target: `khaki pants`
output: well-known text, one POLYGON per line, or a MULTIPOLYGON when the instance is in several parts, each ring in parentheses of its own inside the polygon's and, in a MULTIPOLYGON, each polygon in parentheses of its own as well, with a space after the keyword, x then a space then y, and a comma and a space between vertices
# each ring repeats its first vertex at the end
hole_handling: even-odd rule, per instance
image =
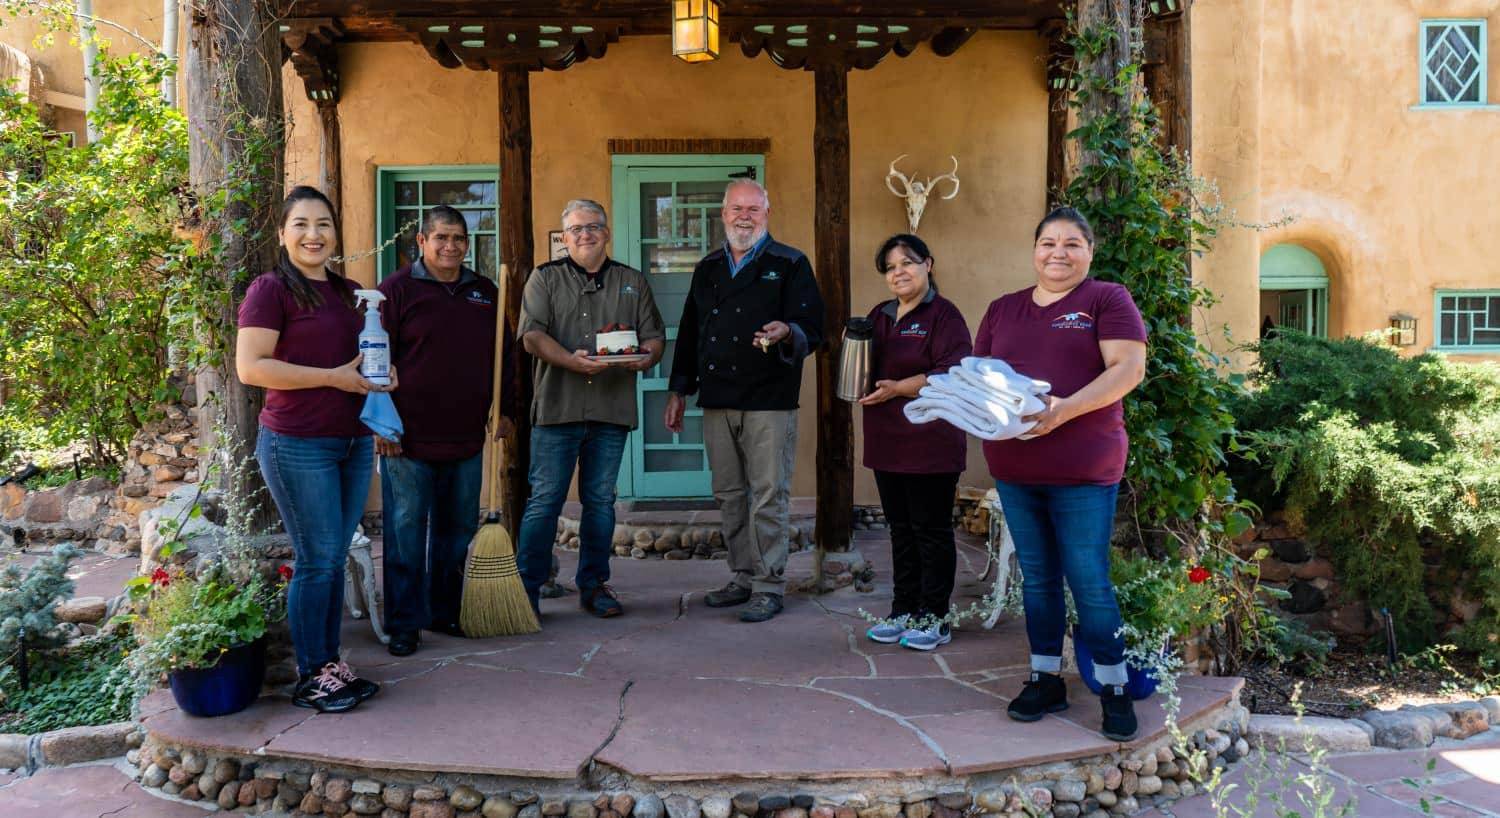
POLYGON ((788 555, 789 503, 797 434, 797 410, 751 411, 704 409, 703 418, 705 445, 712 476, 712 489, 718 505, 734 583, 757 593, 783 594, 785 583, 784 572, 788 555))

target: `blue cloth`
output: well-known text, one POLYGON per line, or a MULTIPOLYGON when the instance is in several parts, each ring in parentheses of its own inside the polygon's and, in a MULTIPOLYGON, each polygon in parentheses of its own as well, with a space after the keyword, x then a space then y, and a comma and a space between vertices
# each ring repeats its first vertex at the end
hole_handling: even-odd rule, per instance
POLYGON ((724 250, 731 278, 737 276, 738 272, 755 260, 770 242, 771 238, 768 232, 737 262, 731 248, 726 241, 724 250))
POLYGON ((479 454, 457 461, 430 461, 403 457, 380 457, 384 544, 383 561, 385 628, 392 633, 438 628, 458 624, 465 560, 469 545, 477 531, 483 455, 479 454))
POLYGON ((629 430, 627 426, 590 421, 534 426, 531 433, 530 496, 521 521, 518 548, 518 567, 523 583, 534 605, 540 588, 550 576, 557 520, 567 495, 576 463, 579 470, 579 499, 581 503, 579 560, 575 580, 580 593, 609 581, 611 545, 615 522, 616 483, 629 430))
POLYGON ((1080 623, 1074 638, 1082 640, 1094 656, 1096 677, 1102 685, 1126 685, 1123 638, 1117 634, 1123 623, 1110 577, 1110 545, 1118 485, 1055 485, 1021 484, 996 481, 1006 523, 1012 535, 1023 578, 1023 602, 1033 670, 1056 673, 1060 670, 1064 636, 1067 623, 1063 590, 1064 578, 1071 592, 1080 623))
POLYGON ((377 435, 391 442, 398 442, 404 431, 403 425, 390 394, 386 392, 369 392, 360 416, 361 422, 377 435))
POLYGON ((293 545, 294 571, 288 590, 288 623, 299 673, 312 674, 327 662, 339 660, 339 638, 345 580, 344 573, 351 540, 363 513, 373 469, 373 440, 370 436, 306 438, 280 434, 261 426, 256 445, 256 459, 293 545))

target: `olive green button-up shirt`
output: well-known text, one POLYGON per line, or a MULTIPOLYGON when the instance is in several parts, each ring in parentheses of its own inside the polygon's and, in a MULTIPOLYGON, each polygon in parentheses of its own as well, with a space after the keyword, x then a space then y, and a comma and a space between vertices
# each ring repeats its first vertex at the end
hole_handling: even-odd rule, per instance
MULTIPOLYGON (((640 342, 665 338, 663 322, 644 273, 608 258, 596 277, 590 275, 566 257, 535 268, 525 287, 517 338, 535 330, 545 332, 567 350, 595 350, 595 335, 605 326, 622 322, 636 331, 640 342)), ((635 371, 614 366, 591 377, 551 365, 534 357, 534 393, 530 421, 535 426, 590 421, 613 423, 634 429, 638 424, 635 371)))

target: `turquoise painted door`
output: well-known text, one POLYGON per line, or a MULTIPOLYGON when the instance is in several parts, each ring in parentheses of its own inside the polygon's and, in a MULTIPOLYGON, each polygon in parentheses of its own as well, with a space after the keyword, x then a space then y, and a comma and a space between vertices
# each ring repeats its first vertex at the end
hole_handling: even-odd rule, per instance
POLYGON ((701 411, 690 398, 681 434, 669 432, 662 423, 679 322, 696 262, 725 241, 720 212, 724 188, 734 175, 744 175, 748 169, 760 176, 763 160, 758 156, 615 156, 614 161, 615 255, 646 274, 667 329, 667 345, 662 361, 639 379, 637 393, 641 427, 632 433, 620 479, 620 496, 643 498, 710 497, 710 474, 704 449, 701 411))

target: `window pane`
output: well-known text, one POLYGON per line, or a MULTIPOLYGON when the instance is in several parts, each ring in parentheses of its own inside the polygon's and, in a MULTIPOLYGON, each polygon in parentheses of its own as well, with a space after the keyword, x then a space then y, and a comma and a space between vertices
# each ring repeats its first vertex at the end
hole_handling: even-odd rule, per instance
POLYGON ((1441 324, 1439 346, 1452 346, 1456 344, 1456 319, 1454 315, 1450 313, 1446 313, 1441 316, 1441 324))
POLYGON ((644 454, 644 472, 702 471, 704 467, 703 460, 703 454, 701 450, 647 450, 644 454))
MULTIPOLYGON (((661 377, 665 377, 670 374, 675 351, 676 339, 664 341, 664 352, 662 357, 656 367, 661 377)), ((671 320, 675 321, 679 316, 673 316, 671 317, 663 316, 664 320, 671 320)))
POLYGON ((1486 326, 1490 328, 1500 328, 1500 296, 1492 296, 1488 298, 1489 309, 1486 326))
POLYGON ((1484 47, 1480 24, 1473 22, 1460 23, 1435 23, 1427 25, 1424 35, 1423 76, 1423 101, 1430 103, 1481 103, 1480 86, 1484 71, 1484 47))
POLYGON ((679 439, 681 443, 703 444, 703 422, 701 416, 684 416, 683 421, 683 430, 680 434, 679 439))
POLYGON ((1473 337, 1473 343, 1476 345, 1500 345, 1500 329, 1486 329, 1484 330, 1475 330, 1473 337))
POLYGON ((496 236, 490 235, 481 235, 474 238, 471 249, 475 257, 476 271, 492 280, 498 280, 498 240, 496 236))
POLYGON ((641 204, 640 208, 641 226, 641 238, 668 241, 673 239, 671 183, 649 183, 641 185, 641 204))
POLYGON ((413 235, 419 228, 421 216, 421 211, 414 209, 398 209, 396 212, 395 231, 400 232, 409 227, 413 235))
POLYGON ((667 391, 651 390, 642 393, 642 419, 646 421, 639 425, 646 445, 660 444, 669 444, 674 442, 673 435, 660 421, 664 414, 668 396, 667 391))
POLYGON ((465 220, 467 230, 471 236, 481 230, 480 224, 484 211, 466 209, 461 211, 465 220))
POLYGON ((449 182, 425 182, 423 193, 423 205, 430 206, 435 204, 466 205, 496 204, 496 183, 483 181, 453 181, 449 182))
POLYGON ((1456 324, 1455 328, 1456 336, 1456 343, 1460 345, 1467 345, 1471 343, 1470 338, 1470 316, 1465 313, 1461 313, 1456 316, 1456 324))
POLYGON ((395 200, 398 205, 409 206, 415 206, 420 204, 419 197, 419 183, 415 181, 403 181, 395 183, 395 200))

